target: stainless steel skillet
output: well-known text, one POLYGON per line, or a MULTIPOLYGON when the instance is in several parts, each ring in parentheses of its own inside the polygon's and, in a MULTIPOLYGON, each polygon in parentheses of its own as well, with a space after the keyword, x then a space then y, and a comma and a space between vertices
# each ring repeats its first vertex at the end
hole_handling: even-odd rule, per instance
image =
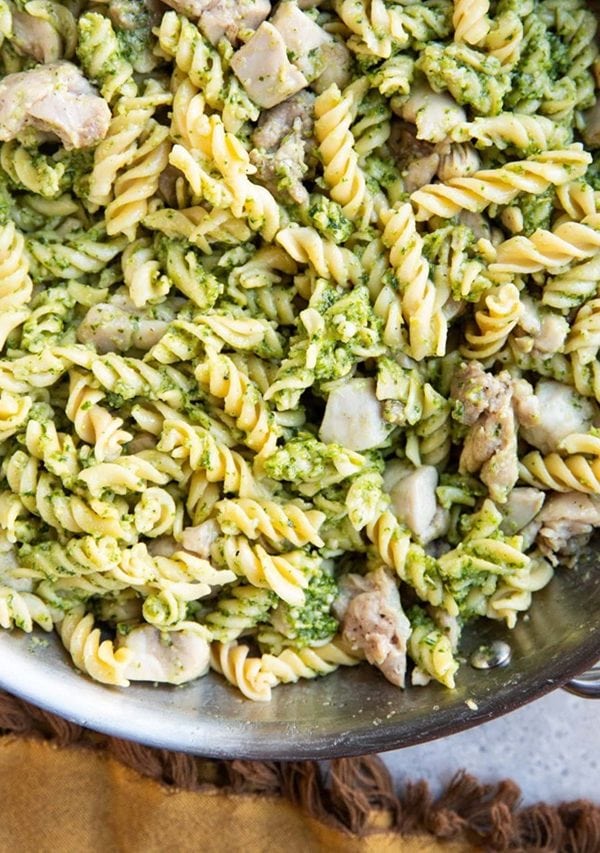
MULTIPOLYGON (((134 686, 124 690, 100 686, 74 670, 55 637, 0 633, 0 686, 48 710, 96 730, 156 746, 222 758, 286 759, 323 758, 388 750, 438 738, 504 714, 568 682, 600 658, 600 559, 593 549, 583 557, 575 570, 559 570, 549 587, 536 595, 530 613, 509 633, 500 623, 479 622, 466 633, 463 648, 466 659, 477 646, 498 639, 509 640, 513 656, 509 667, 480 671, 465 663, 459 673, 457 691, 449 691, 437 685, 401 691, 386 682, 378 672, 366 665, 337 672, 327 678, 276 688, 271 704, 256 704, 244 699, 214 673, 192 684, 178 688, 134 686)), ((598 695, 598 674, 574 680, 570 688, 586 695, 598 695)))

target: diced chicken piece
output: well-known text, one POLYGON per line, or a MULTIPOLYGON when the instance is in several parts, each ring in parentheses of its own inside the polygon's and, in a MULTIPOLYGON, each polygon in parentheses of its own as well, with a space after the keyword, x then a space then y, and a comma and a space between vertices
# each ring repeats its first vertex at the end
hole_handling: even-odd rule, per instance
POLYGON ((182 537, 182 544, 184 549, 194 553, 205 559, 209 559, 212 545, 220 537, 220 529, 217 523, 214 519, 209 519, 196 526, 188 527, 183 530, 182 537))
POLYGON ((133 30, 140 26, 140 13, 144 16, 149 12, 150 19, 153 24, 158 24, 164 12, 164 5, 158 0, 118 0, 108 0, 108 15, 111 21, 117 28, 127 30, 133 30))
POLYGON ((250 40, 235 53, 231 61, 231 67, 253 101, 264 109, 275 106, 307 86, 308 82, 303 74, 288 60, 285 42, 277 29, 267 22, 263 22, 250 40))
POLYGON ((132 629, 127 635, 118 637, 118 648, 128 648, 132 653, 132 658, 126 669, 125 677, 134 681, 148 681, 179 685, 205 675, 209 667, 209 643, 201 633, 185 629, 161 633, 155 626, 143 625, 132 629))
POLYGON ((344 43, 336 39, 332 39, 330 43, 323 45, 321 54, 325 70, 313 81, 313 89, 319 95, 332 85, 337 85, 341 91, 350 83, 352 75, 352 55, 344 43))
POLYGON ((527 380, 521 378, 513 380, 513 406, 517 419, 520 428, 527 426, 536 426, 539 420, 539 404, 531 385, 527 380))
POLYGON ((285 0, 279 4, 275 14, 271 20, 272 25, 279 31, 285 44, 289 58, 305 76, 308 81, 312 81, 325 70, 327 58, 323 48, 332 44, 334 39, 320 27, 314 20, 299 9, 295 2, 291 0, 285 0))
POLYGON ((375 381, 371 379, 352 379, 337 387, 329 394, 319 434, 321 440, 327 443, 336 442, 349 449, 358 451, 376 447, 384 442, 389 432, 389 426, 383 418, 383 406, 377 399, 375 393, 375 381))
POLYGON ((459 472, 464 473, 480 473, 480 478, 488 487, 491 498, 496 502, 503 503, 518 479, 518 465, 516 423, 512 405, 512 384, 510 374, 503 373, 496 377, 485 372, 477 361, 466 365, 461 365, 453 381, 451 394, 455 402, 455 418, 471 427, 466 435, 459 463, 459 472))
POLYGON ((402 106, 401 116, 407 121, 417 126, 417 137, 432 142, 442 142, 448 135, 449 131, 457 125, 466 121, 466 113, 447 92, 435 93, 426 83, 421 83, 414 86, 408 99, 402 106))
POLYGON ((161 556, 170 557, 177 551, 182 549, 180 545, 172 536, 162 536, 151 540, 147 544, 149 553, 153 556, 161 556))
POLYGON ((439 167, 437 171, 437 175, 442 182, 447 182, 453 178, 469 176, 475 172, 481 167, 481 163, 479 155, 474 147, 468 143, 453 143, 449 145, 442 143, 442 146, 438 152, 440 157, 439 167))
POLYGON ((302 135, 300 119, 296 119, 294 128, 286 137, 278 149, 273 152, 265 152, 254 149, 251 153, 251 161, 257 167, 256 178, 276 196, 281 195, 284 191, 295 202, 299 204, 306 204, 309 199, 309 195, 302 181, 307 168, 305 162, 305 143, 302 135))
POLYGON ((506 383, 492 374, 485 371, 480 363, 474 360, 460 365, 454 377, 451 388, 451 398, 454 402, 454 416, 459 422, 469 426, 473 425, 484 412, 488 411, 497 412, 505 402, 506 392, 506 383))
MULTIPOLYGON (((572 387, 553 380, 544 379, 538 382, 535 389, 535 417, 530 417, 528 421, 520 421, 521 425, 520 433, 527 442, 545 454, 555 451, 562 440, 572 433, 587 432, 592 425, 598 410, 594 402, 579 395, 572 387)), ((519 416, 519 406, 516 412, 519 416)))
POLYGON ((53 134, 61 140, 66 149, 81 148, 94 145, 106 135, 111 116, 109 108, 105 100, 98 95, 93 87, 76 66, 68 62, 58 62, 22 72, 7 75, 0 83, 0 140, 14 139, 27 126, 53 134))
POLYGON ((257 127, 252 136, 252 142, 255 147, 269 151, 276 149, 293 129, 297 119, 301 121, 301 130, 303 139, 308 140, 313 136, 314 117, 313 113, 314 97, 310 92, 301 92, 271 109, 261 113, 257 127))
POLYGON ((390 682, 404 688, 406 669, 406 649, 411 630, 410 623, 403 611, 398 590, 390 574, 385 569, 381 568, 364 576, 352 574, 345 575, 340 582, 340 596, 333 605, 333 612, 340 621, 342 638, 353 651, 362 651, 369 663, 378 667, 390 682))
POLYGON ((388 144, 398 166, 404 177, 404 184, 406 192, 412 192, 431 181, 435 175, 440 162, 439 155, 432 143, 417 138, 415 127, 403 121, 395 120, 392 124, 391 132, 388 144))
POLYGON ((168 328, 168 322, 150 317, 136 316, 115 304, 107 303, 99 303, 89 309, 77 331, 77 339, 82 343, 92 343, 99 353, 104 354, 108 352, 124 352, 132 348, 147 350, 160 340, 168 328))
POLYGON ((506 535, 511 536, 523 530, 539 513, 544 503, 545 493, 537 489, 529 487, 516 487, 511 492, 506 502, 502 508, 503 518, 501 529, 506 535))
MULTIPOLYGON (((594 528, 600 527, 600 499, 575 492, 551 495, 536 520, 540 525, 537 541, 539 549, 555 565, 558 561, 557 555, 563 558, 576 555, 587 542, 594 528)), ((573 562, 564 558, 561 562, 573 562)))
POLYGON ((584 113, 584 119, 582 135, 586 145, 592 148, 600 147, 600 97, 593 106, 584 113))
POLYGON ((87 314, 77 330, 77 338, 79 342, 93 345, 99 353, 104 354, 110 352, 124 352, 131 348, 132 342, 132 328, 131 317, 118 308, 107 303, 99 303, 88 310, 87 314))
POLYGON ((202 32, 214 46, 225 36, 233 45, 237 42, 239 32, 246 30, 256 30, 262 22, 266 20, 271 10, 270 0, 217 0, 213 0, 201 15, 199 25, 202 32))
POLYGON ((447 529, 449 521, 449 514, 438 506, 435 490, 438 484, 438 472, 434 466, 422 466, 397 482, 390 492, 392 502, 394 510, 399 519, 405 523, 420 542, 425 544, 439 537, 447 529))
POLYGON ((50 23, 42 18, 14 10, 12 14, 13 34, 12 44, 22 52, 32 57, 40 63, 50 63, 59 59, 62 54, 62 44, 60 35, 50 23))
POLYGON ((481 239, 490 240, 492 235, 489 223, 481 213, 463 210, 457 216, 458 221, 462 224, 470 228, 473 232, 474 236, 477 240, 481 239))
POLYGON ((460 473, 475 473, 480 470, 480 478, 487 486, 492 500, 503 504, 518 478, 517 440, 514 415, 508 396, 505 407, 500 411, 486 413, 470 430, 466 437, 460 459, 459 466, 460 473))
POLYGON ((305 203, 309 198, 302 181, 306 173, 310 171, 315 160, 315 147, 313 130, 314 122, 313 106, 315 97, 310 93, 303 91, 270 110, 263 112, 259 120, 258 126, 251 137, 255 147, 250 154, 251 160, 257 168, 256 178, 277 196, 285 192, 287 201, 290 198, 298 203, 305 203))
POLYGON ((211 0, 163 0, 164 3, 172 8, 176 11, 193 19, 198 19, 205 9, 211 6, 211 0))
POLYGON ((132 348, 147 351, 153 347, 163 336, 166 332, 169 324, 164 320, 152 318, 142 318, 133 324, 132 335, 132 348))
POLYGON ((532 353, 535 355, 545 355, 549 356, 561 350, 564 344, 570 328, 569 324, 566 318, 560 315, 549 312, 542 317, 540 329, 534 338, 532 353))
POLYGON ((556 314, 551 311, 542 309, 540 305, 525 294, 521 299, 522 311, 515 334, 514 343, 523 352, 531 353, 535 356, 547 357, 562 350, 570 328, 568 320, 560 314, 556 314))
POLYGON ((386 464, 383 474, 383 486, 386 492, 390 493, 399 482, 410 475, 415 469, 411 462, 404 460, 394 459, 386 464))

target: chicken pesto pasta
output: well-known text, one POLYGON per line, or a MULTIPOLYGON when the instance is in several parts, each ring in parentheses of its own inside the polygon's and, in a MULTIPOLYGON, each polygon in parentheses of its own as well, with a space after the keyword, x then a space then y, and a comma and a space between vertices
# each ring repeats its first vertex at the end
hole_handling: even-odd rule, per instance
POLYGON ((125 688, 132 680, 181 684, 215 670, 250 700, 268 701, 277 685, 319 677, 366 660, 395 685, 456 684, 463 625, 485 617, 513 627, 560 565, 569 565, 600 522, 600 104, 596 19, 581 0, 210 0, 0 0, 0 628, 56 631, 75 667, 100 682, 125 688))

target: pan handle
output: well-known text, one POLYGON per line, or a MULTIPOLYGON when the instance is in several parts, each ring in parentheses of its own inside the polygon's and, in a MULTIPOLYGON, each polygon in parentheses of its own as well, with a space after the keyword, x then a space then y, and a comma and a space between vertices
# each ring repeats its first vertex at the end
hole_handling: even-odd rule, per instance
POLYGON ((600 699, 600 661, 596 666, 569 681, 564 685, 564 689, 571 693, 583 698, 593 698, 600 699))

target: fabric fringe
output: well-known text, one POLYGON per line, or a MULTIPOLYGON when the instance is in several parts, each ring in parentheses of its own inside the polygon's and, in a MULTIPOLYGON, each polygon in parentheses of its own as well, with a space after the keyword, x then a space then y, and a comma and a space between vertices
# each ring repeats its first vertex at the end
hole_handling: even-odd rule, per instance
POLYGON ((465 772, 457 773, 440 797, 434 799, 425 782, 408 783, 403 792, 398 793, 384 764, 377 756, 335 759, 330 762, 217 761, 145 746, 140 744, 95 733, 28 704, 8 694, 0 693, 0 734, 43 739, 61 747, 77 746, 102 750, 130 768, 167 786, 196 791, 216 787, 225 793, 276 795, 284 797, 310 816, 339 830, 359 836, 385 831, 406 835, 425 833, 440 840, 464 840, 487 851, 538 851, 542 853, 600 853, 600 806, 583 800, 552 806, 542 803, 524 808, 520 807, 520 790, 512 780, 486 786, 465 772))

